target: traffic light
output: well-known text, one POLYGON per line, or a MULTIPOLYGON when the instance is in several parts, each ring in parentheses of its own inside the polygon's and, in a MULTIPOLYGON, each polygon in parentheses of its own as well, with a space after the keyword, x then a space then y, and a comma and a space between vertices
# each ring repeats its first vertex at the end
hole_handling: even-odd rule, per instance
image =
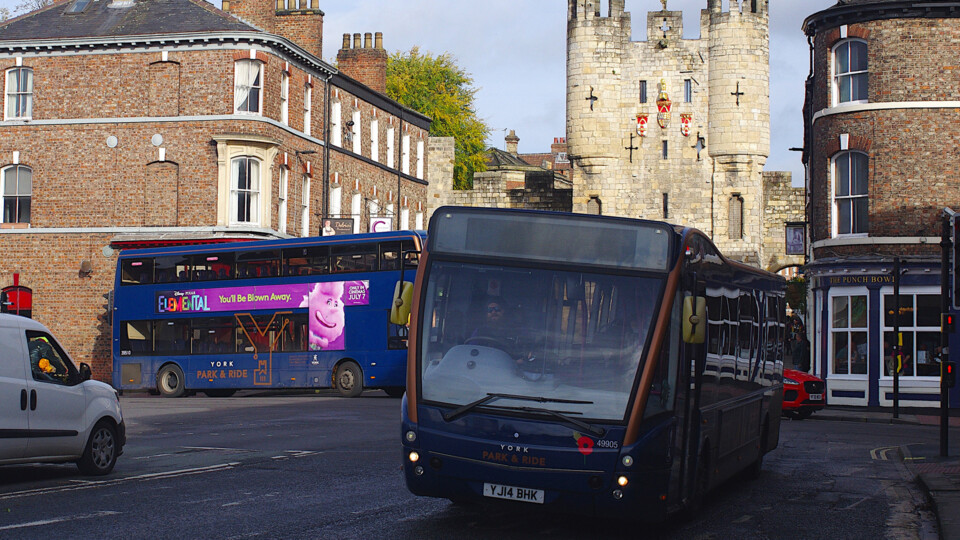
POLYGON ((953 388, 956 384, 956 367, 955 362, 950 361, 942 363, 942 377, 945 382, 945 386, 948 388, 953 388))

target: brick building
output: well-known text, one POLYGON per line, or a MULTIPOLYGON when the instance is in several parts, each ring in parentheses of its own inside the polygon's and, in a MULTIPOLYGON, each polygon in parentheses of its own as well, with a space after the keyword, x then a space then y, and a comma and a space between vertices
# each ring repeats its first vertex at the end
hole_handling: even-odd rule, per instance
POLYGON ((429 119, 383 96, 386 59, 381 36, 345 37, 337 69, 321 60, 323 15, 316 0, 225 0, 223 12, 202 0, 66 0, 0 24, 0 68, 4 72, 3 117, 0 127, 0 179, 3 185, 3 212, 0 224, 0 289, 4 289, 4 311, 30 306, 33 316, 53 329, 78 361, 89 362, 97 379, 110 379, 110 304, 117 250, 134 247, 317 235, 324 217, 353 218, 354 232, 367 232, 371 216, 394 217, 394 228, 422 228, 427 184, 429 119))
POLYGON ((895 306, 893 265, 895 258, 901 259, 899 327, 903 335, 903 368, 900 374, 900 403, 905 406, 935 406, 939 398, 939 364, 935 358, 940 342, 940 216, 945 207, 959 208, 960 196, 960 158, 956 150, 960 140, 960 72, 956 55, 960 32, 960 2, 920 2, 885 0, 847 0, 807 18, 802 28, 812 40, 812 73, 806 84, 804 160, 809 180, 810 263, 806 268, 811 292, 809 330, 811 336, 814 370, 828 380, 828 402, 835 404, 886 406, 892 405, 895 306))

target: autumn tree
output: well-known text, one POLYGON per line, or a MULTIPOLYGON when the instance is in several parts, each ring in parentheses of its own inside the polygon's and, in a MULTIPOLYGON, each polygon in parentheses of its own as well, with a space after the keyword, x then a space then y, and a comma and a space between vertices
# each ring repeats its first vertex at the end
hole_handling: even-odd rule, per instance
POLYGON ((428 53, 422 53, 415 47, 408 52, 396 52, 388 58, 386 82, 386 94, 401 104, 433 119, 430 135, 440 137, 454 137, 455 144, 454 189, 470 189, 474 173, 485 170, 485 142, 490 129, 477 115, 474 104, 474 100, 477 89, 472 86, 473 82, 471 76, 458 66, 449 54, 434 56, 428 53))

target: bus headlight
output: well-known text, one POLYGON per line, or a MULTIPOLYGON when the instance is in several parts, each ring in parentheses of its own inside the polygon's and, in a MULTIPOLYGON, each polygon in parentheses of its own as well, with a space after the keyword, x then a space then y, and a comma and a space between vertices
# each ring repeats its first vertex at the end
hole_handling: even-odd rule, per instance
POLYGON ((623 494, 621 490, 617 489, 618 490, 614 490, 612 494, 614 499, 618 500, 622 500, 623 494))
POLYGON ((419 460, 419 456, 418 452, 414 451, 411 451, 408 455, 408 459, 409 459, 411 463, 415 463, 419 460))
POLYGON ((405 433, 405 440, 410 443, 415 442, 417 438, 417 435, 415 431, 411 430, 410 430, 405 433))
POLYGON ((626 467, 630 467, 634 464, 634 460, 631 456, 627 455, 622 457, 622 464, 626 467))
POLYGON ((621 487, 626 487, 629 482, 628 478, 622 475, 617 478, 617 484, 621 487))

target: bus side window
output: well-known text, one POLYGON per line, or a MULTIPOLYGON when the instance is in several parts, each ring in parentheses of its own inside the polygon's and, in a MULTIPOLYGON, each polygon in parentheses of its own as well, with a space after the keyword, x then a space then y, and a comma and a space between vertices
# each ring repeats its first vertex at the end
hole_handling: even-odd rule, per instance
POLYGON ((292 276, 320 275, 329 273, 329 246, 314 246, 316 247, 292 248, 284 249, 282 257, 283 259, 283 275, 292 276))
POLYGON ((350 245, 333 246, 331 251, 332 261, 332 273, 341 273, 375 271, 378 265, 377 262, 378 256, 376 244, 354 244, 350 245))
POLYGON ((401 246, 399 242, 380 243, 380 270, 386 271, 389 270, 400 270, 400 252, 401 246))
POLYGON ((153 283, 153 277, 154 263, 153 259, 145 258, 147 259, 130 259, 124 260, 121 264, 121 284, 126 285, 149 284, 153 283))

